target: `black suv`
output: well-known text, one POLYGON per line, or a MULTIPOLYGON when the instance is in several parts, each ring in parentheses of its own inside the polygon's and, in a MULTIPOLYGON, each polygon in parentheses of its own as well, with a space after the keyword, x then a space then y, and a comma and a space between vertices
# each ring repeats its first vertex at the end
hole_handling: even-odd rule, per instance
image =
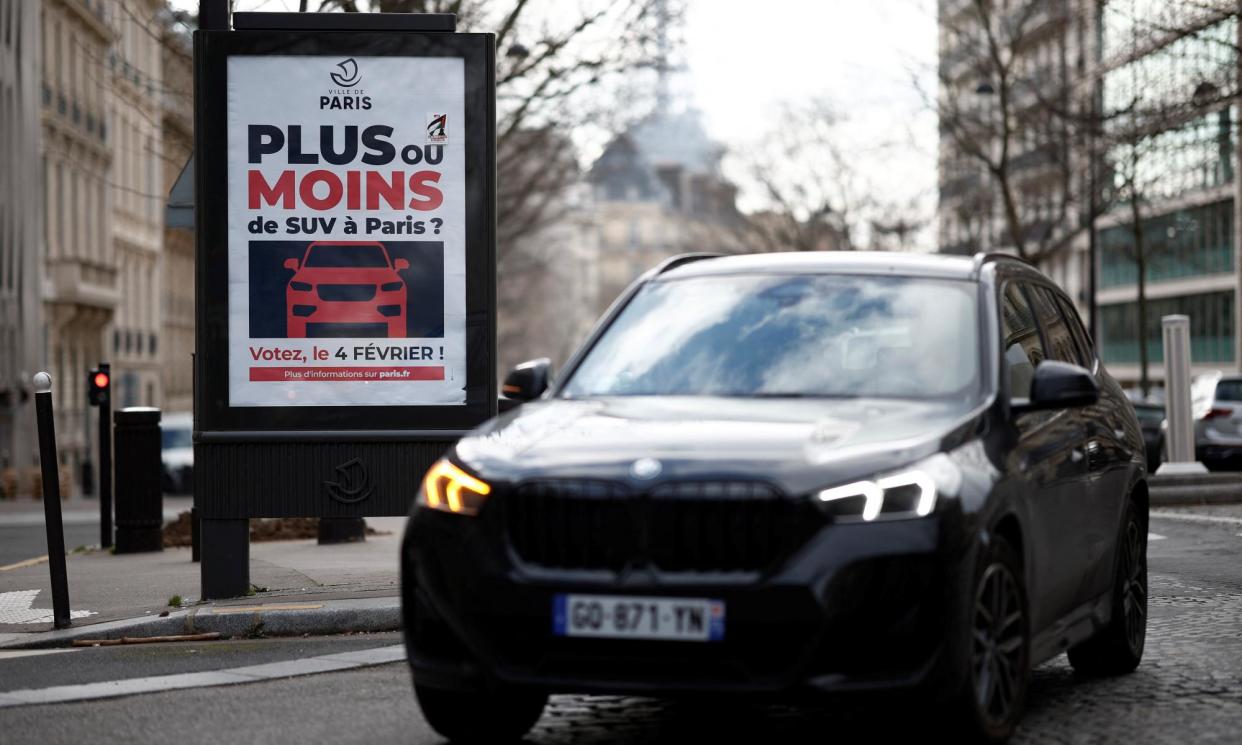
POLYGON ((402 551, 405 634, 418 700, 431 727, 454 740, 490 742, 520 737, 537 720, 550 692, 674 694, 906 690, 929 702, 942 725, 974 741, 1003 742, 1020 719, 1030 668, 1067 650, 1074 668, 1093 675, 1135 670, 1143 653, 1146 623, 1147 490, 1143 439, 1132 407, 1098 360, 1071 302, 1047 277, 1015 258, 840 253, 675 258, 644 275, 619 299, 555 383, 544 360, 518 367, 504 383, 507 397, 528 402, 471 432, 427 473, 402 551))

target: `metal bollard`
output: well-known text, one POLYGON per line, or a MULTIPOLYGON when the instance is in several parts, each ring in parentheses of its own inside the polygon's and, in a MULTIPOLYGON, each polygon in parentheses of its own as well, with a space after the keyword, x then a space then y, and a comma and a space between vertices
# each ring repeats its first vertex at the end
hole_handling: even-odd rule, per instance
POLYGON ((1157 469, 1159 474, 1198 473, 1206 472, 1206 468, 1200 463, 1195 462, 1194 433, 1191 393, 1190 318, 1185 315, 1170 315, 1162 317, 1162 334, 1165 374, 1166 412, 1168 436, 1167 444, 1168 460, 1157 469))
POLYGON ((53 624, 55 628, 67 628, 71 623, 71 617, 67 584, 67 575, 61 507, 61 498, 54 426, 51 376, 44 371, 34 375, 33 380, 36 391, 36 413, 42 480, 43 499, 53 606, 53 624))
POLYGON ((160 409, 146 407, 130 407, 115 413, 116 530, 115 553, 163 551, 162 527, 163 523, 160 409))

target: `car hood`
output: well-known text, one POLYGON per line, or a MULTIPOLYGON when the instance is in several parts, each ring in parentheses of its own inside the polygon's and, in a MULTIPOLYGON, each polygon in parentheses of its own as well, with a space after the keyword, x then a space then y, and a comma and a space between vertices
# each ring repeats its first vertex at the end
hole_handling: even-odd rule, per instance
POLYGON ((483 426, 457 444, 456 455, 485 478, 504 480, 551 477, 628 479, 631 464, 642 457, 661 461, 660 478, 757 478, 779 482, 788 490, 809 489, 906 465, 941 449, 947 436, 969 427, 972 410, 965 404, 886 399, 749 399, 702 397, 618 397, 583 400, 552 400, 529 403, 483 426))

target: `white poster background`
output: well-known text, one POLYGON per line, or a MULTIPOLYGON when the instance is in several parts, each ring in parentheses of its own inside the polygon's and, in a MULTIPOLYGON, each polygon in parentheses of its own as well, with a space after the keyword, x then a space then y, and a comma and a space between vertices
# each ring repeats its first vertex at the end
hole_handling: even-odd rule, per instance
MULTIPOLYGON (((340 85, 343 58, 324 56, 233 56, 228 59, 227 106, 228 114, 229 406, 369 406, 464 405, 466 376, 465 327, 465 223, 464 60, 454 58, 355 57, 358 81, 348 88, 340 85), (334 240, 356 241, 444 241, 444 337, 431 339, 251 339, 249 327, 249 242, 334 240), (261 170, 268 184, 274 184, 283 170, 294 170, 298 183, 303 173, 323 168, 338 173, 344 184, 346 170, 392 172, 439 171, 443 202, 435 211, 392 211, 381 198, 381 210, 347 210, 345 197, 334 210, 313 210, 298 200, 291 211, 262 202, 259 210, 248 209, 248 170, 261 170), (381 124, 394 128, 390 140, 398 154, 392 163, 373 167, 360 162, 367 149, 360 144, 357 159, 346 165, 288 163, 288 148, 255 164, 248 163, 248 125, 272 124, 288 132, 289 125, 302 125, 302 152, 319 153, 320 125, 334 125, 338 151, 342 147, 345 125, 356 125, 360 134, 369 125, 381 124), (250 367, 285 367, 301 365, 317 368, 343 367, 444 366, 443 380, 325 381, 251 382, 250 367), (360 359, 310 361, 312 347, 347 348, 387 345, 443 347, 443 360, 399 362, 360 359), (399 152, 407 145, 428 146, 428 115, 448 114, 443 160, 436 166, 405 164, 399 152), (403 222, 408 217, 426 222, 435 217, 443 220, 439 235, 386 235, 366 232, 366 218, 403 222), (285 219, 291 217, 337 218, 332 232, 307 235, 285 233, 285 219), (333 95, 329 91, 370 98, 371 109, 321 109, 321 96, 333 95), (306 363, 253 359, 253 348, 301 351, 306 363), (246 226, 259 215, 280 225, 277 234, 252 234, 246 226), (360 226, 357 234, 346 234, 343 229, 347 214, 360 226)), ((321 199, 328 191, 322 183, 315 193, 321 199)))

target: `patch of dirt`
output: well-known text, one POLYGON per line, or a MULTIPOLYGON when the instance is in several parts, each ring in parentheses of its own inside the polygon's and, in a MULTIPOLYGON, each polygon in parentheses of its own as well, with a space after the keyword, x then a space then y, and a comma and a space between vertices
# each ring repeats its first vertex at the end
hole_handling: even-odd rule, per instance
MULTIPOLYGON (((260 542, 313 539, 318 538, 319 518, 275 518, 273 519, 250 519, 250 542, 260 542)), ((188 547, 192 545, 192 540, 190 512, 186 511, 179 514, 177 519, 166 524, 163 529, 163 543, 165 547, 188 547)), ((366 534, 370 536, 387 534, 367 526, 366 534)))

